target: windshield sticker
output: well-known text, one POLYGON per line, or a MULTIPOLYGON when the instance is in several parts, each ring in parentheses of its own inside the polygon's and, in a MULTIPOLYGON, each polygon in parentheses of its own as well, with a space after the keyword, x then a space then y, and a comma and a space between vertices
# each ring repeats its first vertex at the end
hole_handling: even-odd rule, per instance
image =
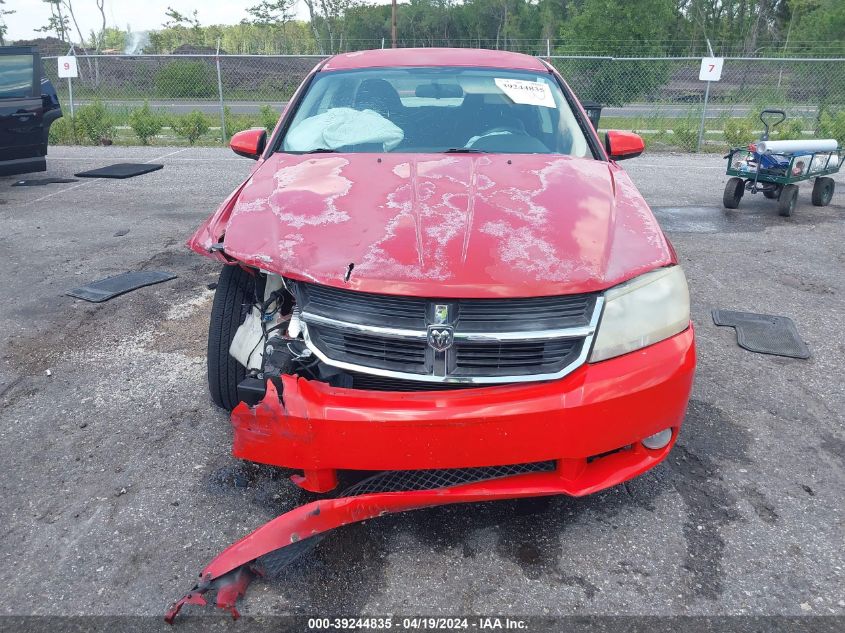
POLYGON ((550 88, 547 83, 513 79, 494 78, 496 86, 505 93, 514 103, 540 106, 550 108, 556 108, 556 104, 552 95, 550 88))

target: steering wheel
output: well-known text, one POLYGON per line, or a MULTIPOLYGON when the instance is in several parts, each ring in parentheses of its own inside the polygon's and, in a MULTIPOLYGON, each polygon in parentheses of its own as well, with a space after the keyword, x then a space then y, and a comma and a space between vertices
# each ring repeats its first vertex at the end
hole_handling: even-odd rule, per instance
POLYGON ((497 126, 484 131, 481 135, 478 135, 483 137, 498 133, 505 133, 519 135, 528 135, 525 129, 521 127, 509 126, 497 126))
MULTIPOLYGON (((522 128, 506 126, 495 126, 497 127, 490 128, 484 131, 475 138, 474 144, 487 137, 502 134, 510 134, 520 136, 528 136, 527 132, 522 128)), ((472 145, 467 144, 466 147, 472 147, 472 145)))

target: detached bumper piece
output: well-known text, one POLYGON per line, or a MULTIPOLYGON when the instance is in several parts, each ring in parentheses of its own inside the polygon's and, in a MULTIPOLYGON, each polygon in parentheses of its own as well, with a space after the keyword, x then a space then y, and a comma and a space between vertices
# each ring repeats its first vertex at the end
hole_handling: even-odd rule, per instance
POLYGON ((236 602, 238 598, 244 595, 247 588, 255 576, 255 572, 248 566, 241 566, 231 572, 212 579, 208 576, 204 577, 195 587, 169 609, 165 616, 165 621, 170 625, 185 603, 203 606, 207 605, 204 595, 210 591, 217 591, 216 603, 219 608, 228 610, 232 615, 233 619, 238 619, 240 615, 236 607, 236 602))
MULTIPOLYGON (((450 504, 565 494, 573 494, 572 475, 561 462, 545 462, 493 467, 384 472, 364 480, 347 489, 338 498, 315 501, 299 507, 272 520, 229 547, 213 560, 200 574, 201 580, 183 597, 171 606, 164 619, 171 624, 185 604, 207 605, 205 594, 216 591, 216 606, 229 611, 236 620, 240 616, 235 604, 256 577, 277 577, 292 562, 315 546, 325 532, 350 523, 358 522, 392 513, 450 504)), ((656 463, 668 454, 671 444, 661 452, 638 449, 645 456, 656 463)), ((634 447, 627 452, 639 451, 634 447)))

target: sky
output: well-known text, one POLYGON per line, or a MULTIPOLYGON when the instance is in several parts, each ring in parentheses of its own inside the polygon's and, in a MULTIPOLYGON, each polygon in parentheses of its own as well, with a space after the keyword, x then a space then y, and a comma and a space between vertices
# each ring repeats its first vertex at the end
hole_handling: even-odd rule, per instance
MULTIPOLYGON (((105 0, 107 24, 124 29, 128 23, 134 31, 157 29, 166 21, 165 12, 169 5, 181 13, 191 13, 196 9, 201 24, 235 24, 247 17, 245 8, 257 4, 259 0, 105 0)), ((5 8, 16 12, 5 17, 8 28, 7 40, 30 39, 44 35, 33 30, 46 24, 50 14, 49 6, 41 0, 6 0, 5 8)), ((81 29, 86 38, 91 30, 99 28, 100 16, 95 0, 70 0, 81 29)), ((307 11, 302 0, 297 5, 297 18, 307 19, 307 11)), ((369 0, 373 3, 383 3, 391 0, 369 0)), ((74 40, 78 38, 74 29, 74 40)))

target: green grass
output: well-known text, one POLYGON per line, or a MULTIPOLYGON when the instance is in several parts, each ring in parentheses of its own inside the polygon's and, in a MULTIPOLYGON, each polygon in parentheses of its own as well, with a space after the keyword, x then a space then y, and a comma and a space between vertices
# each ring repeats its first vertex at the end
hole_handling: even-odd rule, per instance
MULTIPOLYGON (((188 141, 184 138, 177 135, 170 125, 162 128, 161 132, 151 139, 150 144, 162 146, 189 146, 188 141)), ((194 147, 217 147, 222 146, 221 133, 218 121, 217 127, 211 128, 196 141, 194 147)), ((113 141, 115 145, 132 146, 139 145, 140 142, 130 127, 118 127, 115 131, 115 135, 113 141)))
MULTIPOLYGON (((653 151, 688 151, 692 144, 691 134, 697 138, 700 121, 700 113, 687 117, 670 117, 658 115, 643 117, 624 117, 602 116, 600 120, 600 134, 612 129, 637 132, 646 140, 647 149, 653 151)), ((755 116, 732 117, 728 115, 706 119, 701 152, 721 152, 737 143, 729 143, 727 138, 748 137, 746 142, 750 142, 762 136, 763 126, 755 116), (734 133, 737 126, 747 131, 746 135, 734 133)), ((772 139, 783 138, 795 139, 815 137, 816 122, 812 119, 791 117, 783 124, 777 127, 772 134, 772 139)))
MULTIPOLYGON (((600 119, 600 135, 611 129, 631 131, 641 134, 646 142, 647 151, 694 151, 701 117, 693 112, 690 116, 680 118, 663 116, 658 112, 650 116, 630 117, 605 116, 600 119)), ((723 152, 731 146, 726 139, 750 135, 749 141, 758 138, 762 132, 762 124, 752 116, 734 117, 724 115, 717 118, 706 118, 705 131, 701 152, 723 152)), ((109 106, 107 110, 109 121, 114 128, 113 143, 121 145, 139 145, 140 141, 129 126, 130 114, 134 108, 127 106, 109 106)), ((275 124, 276 113, 265 107, 262 112, 251 114, 233 114, 227 107, 226 118, 228 136, 237 131, 253 127, 270 127, 275 124)), ((158 110, 158 114, 164 118, 164 125, 160 132, 149 141, 154 145, 188 146, 187 140, 176 134, 172 127, 174 121, 186 115, 173 114, 158 110)), ((816 125, 815 120, 790 118, 781 129, 785 138, 809 138, 815 136, 814 129, 816 125)), ((219 113, 203 115, 209 128, 196 142, 196 146, 220 146, 224 144, 221 133, 219 113)), ((66 125, 61 135, 51 135, 51 141, 55 144, 66 144, 74 142, 66 130, 70 127, 66 125)))
MULTIPOLYGON (((136 108, 125 106, 109 106, 106 115, 113 131, 111 140, 117 145, 140 145, 141 141, 130 126, 130 114, 136 108)), ((157 134, 149 139, 151 144, 174 146, 189 145, 188 141, 177 134, 173 127, 174 123, 185 118, 187 114, 173 114, 152 107, 153 112, 162 118, 163 126, 157 134)), ((226 117, 227 137, 238 131, 254 127, 265 127, 275 124, 276 115, 271 117, 268 110, 251 114, 232 114, 227 107, 226 117)), ((70 120, 69 113, 51 127, 51 144, 89 144, 93 143, 78 132, 74 141, 70 130, 70 120)), ((209 129, 197 139, 195 146, 219 146, 224 144, 221 132, 221 122, 219 114, 202 114, 209 129)))

